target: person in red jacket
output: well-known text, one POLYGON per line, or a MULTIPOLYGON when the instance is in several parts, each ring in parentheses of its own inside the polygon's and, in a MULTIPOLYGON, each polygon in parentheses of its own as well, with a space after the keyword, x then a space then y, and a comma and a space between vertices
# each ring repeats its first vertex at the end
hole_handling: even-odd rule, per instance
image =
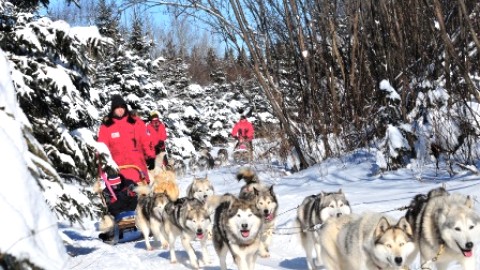
POLYGON ((252 141, 254 137, 254 129, 252 124, 248 121, 244 115, 242 115, 240 119, 234 126, 232 130, 231 135, 238 140, 235 149, 238 147, 241 141, 246 141, 248 146, 251 152, 253 150, 252 141))
POLYGON ((157 112, 152 112, 150 117, 150 121, 148 125, 147 126, 147 131, 150 135, 151 140, 155 150, 155 154, 157 155, 161 152, 165 152, 165 142, 167 138, 167 134, 165 125, 160 120, 159 116, 157 112))
MULTIPOLYGON (((147 169, 154 169, 155 165, 155 153, 150 140, 145 123, 138 117, 130 113, 126 103, 122 97, 118 95, 113 95, 111 102, 111 108, 110 112, 103 122, 99 129, 98 136, 98 142, 104 143, 108 148, 113 159, 120 168, 118 177, 115 177, 115 173, 109 173, 109 179, 119 179, 115 182, 110 182, 117 197, 117 201, 108 203, 108 211, 114 216, 124 211, 130 211, 135 209, 137 200, 135 194, 131 191, 132 185, 134 186, 143 181, 149 183, 148 173, 147 169)), ((108 190, 103 193, 108 196, 108 190)))
MULTIPOLYGON (((147 132, 149 133, 155 152, 157 156, 161 153, 166 151, 165 142, 167 138, 167 134, 165 125, 160 120, 159 113, 155 111, 150 113, 150 121, 147 127, 147 132)), ((167 159, 167 155, 164 155, 163 161, 163 165, 166 167, 168 163, 167 159)))

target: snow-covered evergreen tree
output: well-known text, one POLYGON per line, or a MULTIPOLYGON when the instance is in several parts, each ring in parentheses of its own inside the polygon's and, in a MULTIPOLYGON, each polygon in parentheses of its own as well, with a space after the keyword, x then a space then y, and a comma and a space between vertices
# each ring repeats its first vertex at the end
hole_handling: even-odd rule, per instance
POLYGON ((84 197, 78 195, 78 191, 72 190, 67 187, 65 180, 74 181, 84 185, 91 183, 96 175, 95 157, 89 146, 75 136, 75 130, 93 127, 98 116, 92 102, 96 97, 91 95, 89 75, 92 71, 91 60, 92 55, 101 53, 108 41, 95 34, 94 29, 89 29, 90 36, 86 37, 63 21, 52 21, 47 18, 37 18, 29 13, 17 13, 16 7, 6 5, 0 14, 2 38, 0 46, 6 53, 11 63, 13 79, 20 105, 31 124, 24 135, 29 143, 29 149, 32 154, 30 170, 40 179, 39 183, 45 192, 63 188, 64 195, 49 202, 59 215, 74 221, 85 215, 93 216, 92 202, 87 198, 92 194, 85 190, 84 197))

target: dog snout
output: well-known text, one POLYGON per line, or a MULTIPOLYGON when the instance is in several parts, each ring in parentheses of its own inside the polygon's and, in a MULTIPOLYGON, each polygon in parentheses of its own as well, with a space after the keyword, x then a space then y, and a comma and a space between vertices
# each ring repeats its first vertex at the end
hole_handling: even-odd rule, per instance
POLYGON ((472 249, 474 245, 473 242, 467 242, 465 245, 466 248, 468 249, 472 249))
POLYGON ((206 194, 202 197, 207 198, 209 196, 206 194))
POLYGON ((242 224, 241 225, 242 229, 248 229, 248 224, 244 223, 242 224))
POLYGON ((343 216, 342 215, 342 213, 337 213, 337 217, 343 216))
POLYGON ((269 210, 268 209, 264 209, 264 214, 269 214, 269 210))
POLYGON ((202 234, 203 232, 204 231, 200 228, 197 229, 197 234, 202 234))
POLYGON ((403 261, 403 258, 401 257, 395 257, 394 260, 397 265, 401 265, 403 261))

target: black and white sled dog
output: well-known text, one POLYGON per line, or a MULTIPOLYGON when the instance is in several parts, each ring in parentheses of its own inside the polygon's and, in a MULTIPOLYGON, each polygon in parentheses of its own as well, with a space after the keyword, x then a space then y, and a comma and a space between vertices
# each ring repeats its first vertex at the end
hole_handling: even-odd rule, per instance
POLYGON ((414 237, 419 249, 422 269, 433 269, 435 265, 437 270, 446 270, 449 264, 456 261, 461 264, 463 270, 471 270, 478 269, 476 265, 476 256, 473 255, 474 247, 480 240, 480 215, 474 211, 473 206, 474 203, 471 197, 456 193, 450 194, 442 187, 431 190, 427 195, 420 194, 415 196, 412 200, 406 215, 407 220, 413 225, 414 237))
POLYGON ((305 198, 297 210, 297 216, 296 220, 297 226, 301 229, 300 233, 301 243, 306 253, 308 269, 315 269, 317 265, 321 265, 321 247, 319 233, 316 227, 323 225, 327 219, 334 217, 338 217, 342 215, 347 215, 351 213, 351 208, 349 202, 341 189, 336 192, 322 192, 316 195, 312 195, 305 198), (314 248, 316 252, 316 264, 314 261, 312 254, 314 248))
POLYGON ((243 179, 246 183, 241 189, 239 196, 240 199, 242 199, 254 201, 257 208, 264 217, 264 226, 261 235, 261 242, 259 252, 260 257, 270 257, 269 248, 271 243, 275 225, 275 222, 279 206, 278 200, 275 194, 272 186, 268 187, 259 182, 258 177, 252 169, 248 168, 239 171, 236 178, 239 180, 243 179))
POLYGON ((161 242, 161 246, 165 249, 168 247, 168 243, 165 237, 165 233, 163 229, 164 225, 164 215, 165 207, 170 201, 168 197, 165 193, 153 193, 149 186, 143 185, 135 187, 138 198, 135 217, 135 225, 142 233, 144 237, 147 251, 152 249, 149 239, 150 231, 156 240, 161 242))
POLYGON ((260 235, 263 229, 264 218, 256 206, 254 202, 248 200, 240 199, 230 194, 226 194, 221 197, 218 205, 215 210, 213 230, 213 244, 220 261, 220 269, 227 270, 226 261, 227 252, 230 251, 239 270, 253 270, 255 265, 258 251, 260 247, 260 235))
POLYGON ((365 213, 360 216, 355 214, 345 215, 338 218, 332 218, 327 220, 320 230, 321 254, 325 269, 330 270, 375 270, 379 269, 392 270, 399 270, 409 266, 413 262, 415 251, 415 244, 413 240, 411 227, 404 216, 397 221, 390 217, 383 214, 369 212, 371 213, 365 213))
POLYGON ((209 253, 206 247, 207 233, 211 223, 210 215, 204 203, 203 203, 197 199, 184 197, 179 199, 175 202, 171 202, 165 206, 164 230, 170 247, 170 259, 171 263, 176 263, 177 260, 174 248, 175 240, 180 235, 182 244, 189 257, 190 263, 194 269, 198 269, 200 265, 194 250, 190 242, 196 239, 200 241, 202 252, 202 259, 204 264, 207 265, 211 262, 209 253))

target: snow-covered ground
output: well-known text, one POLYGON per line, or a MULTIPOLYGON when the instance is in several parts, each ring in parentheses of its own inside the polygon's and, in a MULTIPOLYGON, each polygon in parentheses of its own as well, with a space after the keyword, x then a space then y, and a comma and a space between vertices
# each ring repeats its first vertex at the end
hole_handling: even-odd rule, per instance
MULTIPOLYGON (((445 170, 440 170, 437 174, 433 166, 426 166, 422 168, 410 168, 382 174, 374 174, 376 166, 374 161, 375 153, 360 151, 340 159, 331 159, 301 172, 293 174, 286 173, 283 168, 265 164, 252 165, 264 183, 275 184, 274 189, 279 199, 280 207, 275 232, 270 250, 271 258, 258 258, 255 269, 307 269, 305 254, 301 246, 294 222, 296 215, 296 208, 306 196, 319 193, 321 191, 335 191, 342 188, 350 202, 354 212, 359 213, 366 211, 388 212, 387 214, 398 218, 406 213, 395 209, 408 205, 415 194, 427 192, 445 182, 447 191, 473 195, 477 201, 476 210, 480 209, 478 198, 480 194, 480 177, 469 172, 460 172, 451 178, 445 170)), ((177 256, 180 261, 176 264, 170 264, 168 251, 158 248, 152 251, 146 251, 143 238, 113 246, 104 243, 97 239, 96 221, 86 220, 82 227, 62 224, 61 231, 74 241, 66 246, 70 256, 64 269, 166 269, 190 269, 187 255, 178 239, 176 245, 177 256)), ((208 176, 213 183, 218 195, 226 192, 237 193, 244 182, 237 182, 235 176, 240 166, 232 165, 209 171, 208 176)), ((206 266, 202 269, 219 269, 219 260, 210 241, 208 247, 212 261, 211 265, 206 266)), ((181 196, 185 195, 186 186, 194 179, 191 174, 177 180, 181 190, 181 196)), ((228 269, 237 269, 229 254, 227 260, 228 269)), ((477 261, 477 269, 480 269, 480 256, 476 253, 480 251, 477 247, 474 253, 477 261)), ((419 269, 419 258, 410 269, 419 269)), ((199 243, 194 241, 194 247, 200 255, 199 243)), ((453 265, 448 269, 460 269, 459 265, 453 265)), ((197 173, 199 177, 206 173, 197 173)))

